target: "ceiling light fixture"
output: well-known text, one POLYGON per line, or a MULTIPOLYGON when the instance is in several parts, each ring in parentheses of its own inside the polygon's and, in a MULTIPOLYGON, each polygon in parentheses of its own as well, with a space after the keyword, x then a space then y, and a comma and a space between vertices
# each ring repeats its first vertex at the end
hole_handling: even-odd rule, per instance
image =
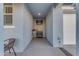
POLYGON ((38 15, 41 15, 39 12, 38 15))

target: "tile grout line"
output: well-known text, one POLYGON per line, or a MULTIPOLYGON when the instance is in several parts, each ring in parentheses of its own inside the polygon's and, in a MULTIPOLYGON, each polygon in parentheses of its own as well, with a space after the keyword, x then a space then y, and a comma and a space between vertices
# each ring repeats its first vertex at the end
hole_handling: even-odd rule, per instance
POLYGON ((72 54, 67 51, 67 50, 63 48, 58 48, 67 56, 74 56, 72 54))

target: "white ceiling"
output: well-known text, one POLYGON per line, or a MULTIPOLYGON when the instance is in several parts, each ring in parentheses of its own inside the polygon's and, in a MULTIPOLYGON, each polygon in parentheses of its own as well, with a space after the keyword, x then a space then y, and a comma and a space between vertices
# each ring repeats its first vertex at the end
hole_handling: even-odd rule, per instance
POLYGON ((28 3, 27 5, 34 18, 45 18, 45 17, 50 9, 53 5, 52 3, 28 3))
MULTIPOLYGON (((49 11, 50 11, 51 7, 53 7, 53 8, 57 5, 59 4, 57 3, 27 3, 27 6, 31 13, 34 18, 38 19, 43 18, 41 19, 45 18, 49 11)), ((70 13, 68 12, 72 12, 74 10, 71 11, 71 9, 72 9, 74 8, 70 6, 72 6, 72 3, 63 3, 63 8, 61 8, 66 10, 66 12, 70 13), (68 9, 67 10, 67 8, 68 8, 68 9), (69 8, 70 8, 70 9, 69 10, 69 8)))

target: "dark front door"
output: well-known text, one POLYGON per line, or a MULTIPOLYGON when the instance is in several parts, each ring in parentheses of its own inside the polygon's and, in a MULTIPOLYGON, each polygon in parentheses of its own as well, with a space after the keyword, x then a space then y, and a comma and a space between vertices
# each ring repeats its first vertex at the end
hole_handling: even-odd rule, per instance
POLYGON ((36 37, 41 38, 43 37, 43 32, 41 31, 37 31, 36 36, 36 37))
POLYGON ((43 20, 36 20, 37 29, 36 32, 36 37, 41 38, 43 37, 43 20))

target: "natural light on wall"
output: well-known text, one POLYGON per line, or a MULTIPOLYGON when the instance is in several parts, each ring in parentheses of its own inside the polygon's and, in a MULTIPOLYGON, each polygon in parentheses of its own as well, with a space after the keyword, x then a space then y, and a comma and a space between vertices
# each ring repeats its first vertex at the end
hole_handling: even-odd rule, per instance
POLYGON ((74 7, 72 6, 62 6, 62 9, 74 9, 74 7))

